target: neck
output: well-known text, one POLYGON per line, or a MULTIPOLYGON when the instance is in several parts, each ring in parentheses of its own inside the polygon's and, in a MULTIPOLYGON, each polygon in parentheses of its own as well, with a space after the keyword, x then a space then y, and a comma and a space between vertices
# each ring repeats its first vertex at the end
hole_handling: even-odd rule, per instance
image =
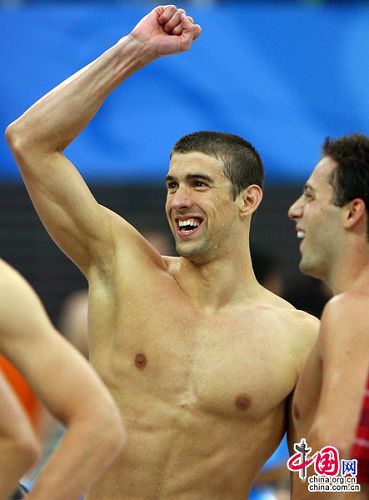
POLYGON ((200 264, 192 261, 184 257, 180 257, 178 266, 175 272, 175 278, 192 302, 203 310, 213 311, 225 306, 238 303, 254 296, 261 288, 256 279, 252 267, 249 250, 241 259, 228 258, 218 259, 200 264))
POLYGON ((348 248, 346 252, 341 252, 341 258, 336 261, 325 280, 332 290, 334 295, 350 290, 362 291, 369 292, 369 243, 364 243, 353 248, 348 248))

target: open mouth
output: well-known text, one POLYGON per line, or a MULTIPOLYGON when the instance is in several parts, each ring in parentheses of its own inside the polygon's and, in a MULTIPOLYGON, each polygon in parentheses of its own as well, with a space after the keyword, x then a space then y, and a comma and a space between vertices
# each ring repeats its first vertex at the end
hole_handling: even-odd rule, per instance
POLYGON ((305 236, 305 231, 301 229, 298 229, 297 232, 297 237, 300 242, 299 248, 301 253, 303 251, 305 236))
POLYGON ((194 234, 202 223, 203 219, 199 217, 181 217, 175 219, 177 232, 181 235, 190 235, 194 234))

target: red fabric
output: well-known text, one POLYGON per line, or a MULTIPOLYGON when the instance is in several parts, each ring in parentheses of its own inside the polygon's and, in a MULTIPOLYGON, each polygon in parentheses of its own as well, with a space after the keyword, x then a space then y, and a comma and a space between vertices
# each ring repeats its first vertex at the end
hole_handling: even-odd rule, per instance
POLYGON ((358 470, 357 479, 358 483, 369 483, 369 377, 368 379, 367 386, 365 392, 363 402, 362 411, 354 443, 352 454, 352 458, 358 460, 358 470))
POLYGON ((40 414, 41 404, 29 386, 20 372, 4 357, 0 355, 0 370, 1 370, 21 402, 35 430, 39 432, 40 420, 40 414))

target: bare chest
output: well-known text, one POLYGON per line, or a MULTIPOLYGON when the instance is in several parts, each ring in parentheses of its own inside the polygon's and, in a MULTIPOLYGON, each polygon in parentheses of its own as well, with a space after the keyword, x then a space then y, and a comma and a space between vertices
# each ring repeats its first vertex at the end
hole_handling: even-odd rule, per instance
POLYGON ((210 413, 220 416, 231 415, 237 418, 261 419, 285 399, 294 387, 296 376, 295 365, 287 335, 270 318, 251 308, 245 308, 209 315, 200 314, 177 294, 164 292, 161 287, 152 286, 149 290, 136 291, 124 301, 116 313, 116 319, 110 327, 114 330, 110 352, 104 351, 104 360, 97 349, 92 354, 106 382, 122 395, 126 394, 129 399, 151 398, 153 405, 165 412, 167 408, 183 408, 195 413, 210 413))

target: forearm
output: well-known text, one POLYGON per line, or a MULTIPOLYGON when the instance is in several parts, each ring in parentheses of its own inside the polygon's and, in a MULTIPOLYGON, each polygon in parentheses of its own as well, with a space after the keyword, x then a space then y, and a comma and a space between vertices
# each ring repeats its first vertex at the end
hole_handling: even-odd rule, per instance
POLYGON ((130 75, 151 61, 154 57, 147 46, 130 36, 126 36, 94 61, 69 78, 43 97, 7 129, 7 137, 11 146, 17 151, 20 147, 22 154, 42 153, 49 154, 57 151, 61 151, 84 129, 94 116, 108 95, 130 75))
POLYGON ((26 414, 24 413, 19 401, 4 378, 1 375, 0 369, 0 398, 1 402, 0 413, 0 499, 7 498, 16 487, 19 480, 37 461, 40 455, 40 444, 34 433, 26 414))
POLYGON ((6 443, 0 438, 0 499, 7 499, 15 489, 19 481, 26 473, 37 461, 39 452, 38 448, 24 445, 24 443, 16 440, 6 443))
POLYGON ((47 463, 28 497, 31 500, 43 500, 48 497, 57 500, 77 500, 88 491, 91 486, 117 457, 123 446, 125 437, 122 426, 118 426, 115 421, 106 421, 106 425, 101 425, 101 421, 92 421, 90 417, 88 423, 82 419, 77 423, 69 427, 61 443, 47 463))

